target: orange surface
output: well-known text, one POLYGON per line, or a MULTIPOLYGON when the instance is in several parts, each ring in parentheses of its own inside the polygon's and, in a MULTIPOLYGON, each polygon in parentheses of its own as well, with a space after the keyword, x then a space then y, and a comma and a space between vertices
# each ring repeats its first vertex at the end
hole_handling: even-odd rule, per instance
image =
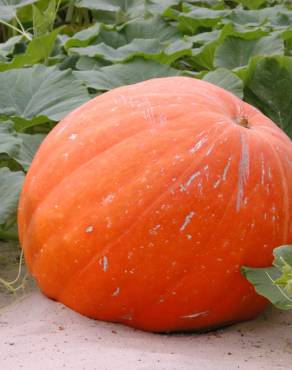
POLYGON ((291 170, 292 152, 291 141, 274 123, 257 110, 226 91, 207 82, 185 77, 170 77, 151 80, 134 85, 118 88, 95 98, 70 114, 52 130, 39 149, 26 178, 19 205, 19 233, 27 264, 43 293, 83 314, 97 319, 118 322, 145 330, 162 331, 204 329, 253 318, 265 308, 267 301, 256 294, 253 288, 240 273, 240 266, 266 266, 272 263, 272 249, 284 243, 292 243, 292 174, 291 170), (239 125, 241 117, 247 118, 248 128, 239 125))

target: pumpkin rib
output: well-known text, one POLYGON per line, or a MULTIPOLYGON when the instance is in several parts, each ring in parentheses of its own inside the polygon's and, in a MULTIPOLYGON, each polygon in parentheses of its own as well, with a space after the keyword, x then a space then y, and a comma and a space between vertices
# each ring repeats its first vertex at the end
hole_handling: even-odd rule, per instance
POLYGON ((281 180, 283 197, 283 206, 285 218, 283 234, 284 239, 282 243, 286 243, 288 241, 289 227, 290 220, 289 219, 289 208, 288 185, 287 187, 288 179, 286 178, 286 174, 284 170, 282 162, 280 161, 279 154, 272 144, 268 141, 266 139, 263 135, 262 138, 268 145, 268 148, 272 151, 277 161, 281 180))
MULTIPOLYGON (((81 275, 92 262, 93 259, 97 258, 97 254, 100 258, 102 256, 115 244, 127 234, 136 226, 149 210, 150 209, 154 207, 157 202, 167 194, 168 190, 167 188, 165 191, 161 193, 159 197, 149 204, 135 221, 130 227, 130 228, 126 230, 121 234, 119 238, 113 241, 110 245, 104 246, 102 252, 99 252, 95 254, 91 257, 91 261, 89 261, 88 265, 85 265, 83 269, 78 271, 77 270, 77 275, 81 275)), ((188 165, 186 169, 179 175, 181 176, 177 176, 177 181, 179 184, 179 179, 183 178, 183 177, 189 170, 193 165, 193 164, 189 165, 188 165)), ((232 128, 228 126, 227 126, 220 136, 223 136, 226 131, 227 130, 232 128)), ((69 277, 72 279, 75 275, 69 277)), ((206 155, 202 152, 202 156, 206 155)), ((65 291, 66 286, 65 288, 61 291, 65 291)))

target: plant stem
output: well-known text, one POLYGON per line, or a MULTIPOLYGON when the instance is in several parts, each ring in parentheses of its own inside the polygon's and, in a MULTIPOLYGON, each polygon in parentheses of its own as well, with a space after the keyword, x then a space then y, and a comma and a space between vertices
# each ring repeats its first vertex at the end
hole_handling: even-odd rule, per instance
POLYGON ((15 289, 11 286, 12 285, 4 280, 5 279, 0 278, 0 283, 4 285, 7 289, 8 290, 13 293, 15 293, 15 289))
POLYGON ((25 32, 24 32, 16 27, 15 27, 9 23, 4 21, 5 20, 0 20, 0 24, 1 23, 6 26, 12 29, 21 34, 29 41, 31 41, 31 37, 25 32))

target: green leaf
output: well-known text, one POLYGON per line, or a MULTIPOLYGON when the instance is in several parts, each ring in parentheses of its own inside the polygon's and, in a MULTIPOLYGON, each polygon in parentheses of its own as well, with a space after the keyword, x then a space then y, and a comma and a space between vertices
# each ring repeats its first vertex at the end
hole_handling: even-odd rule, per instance
POLYGON ((214 10, 206 8, 200 7, 193 7, 189 13, 180 13, 177 18, 182 29, 193 34, 197 32, 198 28, 201 27, 205 28, 214 27, 221 21, 223 17, 225 17, 229 14, 229 10, 214 10))
POLYGON ((190 43, 184 42, 181 38, 181 34, 173 27, 166 24, 163 20, 158 17, 154 17, 148 20, 137 20, 129 22, 119 28, 118 33, 115 28, 110 29, 102 25, 98 28, 91 28, 78 34, 78 40, 74 37, 67 41, 65 45, 66 48, 70 47, 69 52, 77 55, 98 58, 114 63, 127 61, 137 56, 141 56, 148 59, 157 59, 164 63, 170 63, 183 55, 190 54, 190 43), (71 47, 76 45, 88 45, 84 47, 71 47), (88 44, 94 40, 94 44, 88 44))
POLYGON ((16 135, 21 141, 20 149, 19 150, 17 154, 12 158, 14 159, 20 164, 25 171, 27 171, 30 166, 35 154, 41 143, 44 139, 46 135, 40 134, 35 134, 31 135, 27 134, 23 134, 20 133, 16 135))
POLYGON ((87 70, 85 71, 92 70, 99 70, 100 68, 105 66, 105 64, 100 61, 97 61, 96 59, 85 56, 79 58, 76 64, 76 69, 79 70, 87 70))
POLYGON ((14 18, 16 14, 16 10, 29 4, 31 4, 37 2, 37 0, 0 0, 0 20, 3 19, 1 20, 9 21, 14 18))
POLYGON ((78 7, 82 7, 97 11, 111 12, 119 14, 121 18, 126 20, 140 17, 144 17, 145 5, 145 0, 77 0, 75 4, 78 7))
POLYGON ((47 7, 44 11, 42 11, 35 5, 33 5, 33 25, 34 35, 36 36, 40 36, 52 31, 53 26, 55 21, 57 8, 56 0, 50 0, 47 7))
POLYGON ((283 40, 276 35, 271 35, 255 40, 246 40, 236 37, 227 37, 221 45, 216 49, 214 60, 214 66, 219 67, 233 69, 241 67, 246 66, 251 58, 255 56, 283 55, 284 51, 284 47, 283 40))
POLYGON ((9 116, 16 122, 19 117, 21 120, 19 126, 23 128, 30 125, 40 123, 46 120, 58 121, 74 109, 87 101, 90 97, 86 89, 74 76, 70 70, 60 71, 55 67, 46 67, 41 65, 37 65, 32 68, 20 69, 16 69, 0 73, 0 115, 9 116))
POLYGON ((163 15, 166 10, 171 7, 178 4, 181 1, 179 0, 148 0, 146 3, 147 10, 151 13, 154 14, 159 14, 163 15))
POLYGON ((203 80, 210 82, 227 90, 231 92, 240 98, 244 97, 243 96, 243 81, 233 73, 227 69, 219 68, 204 75, 203 80))
MULTIPOLYGON (((43 139, 44 139, 45 135, 41 134, 24 134, 16 132, 10 122, 0 122, 0 154, 5 154, 9 157, 13 159, 27 172, 35 153, 43 139)), ((1 157, 0 162, 1 164, 1 157)))
POLYGON ((14 135, 12 128, 12 125, 8 123, 0 122, 0 154, 7 154, 9 157, 14 158, 19 152, 22 141, 19 137, 18 139, 15 133, 14 135))
POLYGON ((132 84, 153 78, 160 77, 164 77, 178 75, 179 71, 164 65, 152 61, 148 61, 141 59, 136 59, 132 61, 124 64, 118 64, 101 68, 99 71, 89 71, 75 72, 74 74, 89 87, 98 90, 106 91, 120 86, 132 84))
POLYGON ((100 32, 101 24, 99 23, 95 23, 94 25, 81 31, 76 33, 70 38, 65 42, 64 46, 66 50, 70 49, 72 47, 84 47, 88 46, 91 42, 93 40, 97 37, 100 32))
POLYGON ((22 36, 16 36, 9 38, 6 42, 2 43, 0 43, 0 62, 3 61, 7 61, 7 57, 14 52, 14 49, 17 44, 22 40, 22 36))
POLYGON ((23 67, 23 66, 36 64, 46 60, 51 53, 58 33, 60 29, 56 29, 49 34, 44 35, 34 38, 29 44, 25 52, 25 53, 17 55, 11 62, 7 63, 0 63, 0 72, 12 69, 23 67))
POLYGON ((279 57, 259 58, 253 59, 249 64, 246 76, 245 96, 245 100, 259 109, 276 123, 287 133, 290 138, 292 138, 292 57, 280 56, 279 57))
POLYGON ((259 268, 242 267, 243 274, 254 286, 257 293, 265 297, 278 308, 286 310, 288 309, 292 309, 292 245, 286 245, 276 248, 273 253, 274 257, 273 267, 259 268))
POLYGON ((0 205, 1 203, 0 212, 0 225, 5 224, 9 218, 13 216, 16 212, 16 208, 20 191, 23 183, 24 177, 24 173, 20 171, 16 172, 12 172, 7 168, 0 168, 0 205))
POLYGON ((235 0, 237 3, 242 5, 248 8, 249 9, 257 9, 267 1, 265 0, 235 0))

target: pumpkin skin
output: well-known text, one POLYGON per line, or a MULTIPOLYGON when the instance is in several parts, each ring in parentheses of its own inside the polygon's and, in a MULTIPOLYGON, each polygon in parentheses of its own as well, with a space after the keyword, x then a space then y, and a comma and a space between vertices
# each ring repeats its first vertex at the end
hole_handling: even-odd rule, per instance
POLYGON ((48 135, 37 152, 26 178, 20 199, 18 216, 20 240, 28 267, 44 294, 91 318, 120 323, 152 332, 204 330, 254 318, 267 306, 267 300, 257 294, 252 286, 241 274, 240 267, 244 265, 255 267, 267 266, 272 263, 272 250, 279 245, 292 243, 291 205, 292 195, 292 149, 290 139, 269 119, 256 109, 225 90, 203 81, 185 77, 168 77, 155 79, 115 89, 93 99, 68 115, 48 135))

